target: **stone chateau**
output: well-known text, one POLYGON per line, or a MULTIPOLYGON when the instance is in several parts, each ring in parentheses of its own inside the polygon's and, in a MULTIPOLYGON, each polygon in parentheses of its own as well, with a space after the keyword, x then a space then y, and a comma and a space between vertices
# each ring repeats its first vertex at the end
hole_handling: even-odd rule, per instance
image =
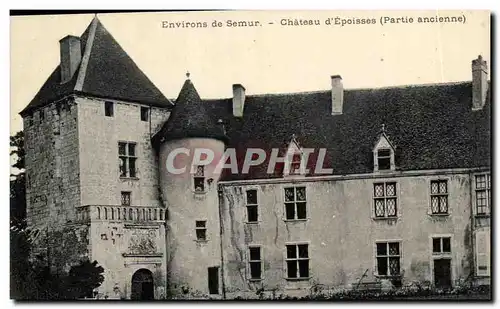
MULTIPOLYGON (((490 282, 491 132, 491 108, 487 63, 479 57, 471 62, 472 81, 366 89, 344 89, 340 75, 331 76, 331 90, 285 94, 246 95, 244 86, 235 83, 232 98, 202 100, 188 76, 175 102, 166 98, 136 65, 96 17, 80 37, 66 36, 60 40, 60 63, 22 113, 25 131, 28 225, 40 233, 33 253, 44 257, 54 272, 62 272, 86 256, 105 268, 105 279, 92 298, 153 299, 193 297, 223 298, 256 297, 256 291, 295 296, 308 294, 312 285, 331 290, 368 286, 392 289, 417 283, 441 288, 454 287, 468 281, 480 286, 490 282), (221 175, 214 174, 214 165, 196 165, 196 173, 170 174, 165 165, 168 154, 179 148, 208 148, 220 155, 228 148, 234 148, 238 159, 244 158, 247 148, 262 148, 270 155, 272 147, 293 155, 268 174, 266 163, 251 167, 248 173, 241 173, 241 159, 238 174, 225 169, 221 175), (334 171, 328 175, 314 173, 318 150, 305 157, 304 148, 327 149, 323 166, 334 171)), ((193 153, 176 157, 190 162, 193 153)))

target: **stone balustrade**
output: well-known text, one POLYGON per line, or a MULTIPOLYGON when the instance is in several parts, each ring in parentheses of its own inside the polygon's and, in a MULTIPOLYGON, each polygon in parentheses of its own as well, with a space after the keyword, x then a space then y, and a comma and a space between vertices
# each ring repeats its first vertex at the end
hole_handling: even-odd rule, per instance
POLYGON ((146 206, 100 205, 85 205, 77 208, 77 219, 79 222, 102 221, 111 221, 134 222, 156 222, 161 223, 165 222, 166 211, 165 208, 146 206))

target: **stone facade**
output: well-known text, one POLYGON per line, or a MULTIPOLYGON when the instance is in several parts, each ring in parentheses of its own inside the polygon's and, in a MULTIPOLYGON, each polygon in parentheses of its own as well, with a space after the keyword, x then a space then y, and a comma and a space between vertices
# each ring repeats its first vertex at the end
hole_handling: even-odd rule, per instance
POLYGON ((155 297, 163 299, 166 295, 165 207, 160 196, 158 177, 157 160, 149 138, 168 117, 169 112, 163 109, 151 107, 147 122, 140 119, 140 104, 114 101, 114 117, 104 117, 104 100, 73 96, 37 111, 24 119, 27 153, 26 157, 28 212, 27 216, 29 227, 40 231, 34 252, 42 254, 57 271, 67 270, 81 258, 86 257, 98 261, 105 270, 105 280, 98 292, 100 297, 117 298, 131 298, 131 277, 137 269, 147 269, 153 274, 155 281, 155 297), (118 159, 118 141, 132 142, 136 144, 136 178, 120 178, 118 159), (130 206, 122 207, 121 191, 130 192, 130 206), (41 110, 45 113, 41 118, 41 110))
POLYGON ((26 166, 27 218, 29 227, 38 230, 38 235, 35 239, 33 254, 43 256, 51 267, 57 270, 67 270, 69 265, 88 255, 89 244, 89 227, 85 224, 81 224, 76 217, 76 210, 80 203, 80 179, 79 168, 80 156, 78 144, 78 108, 72 98, 66 98, 40 109, 24 120, 24 124, 26 155, 26 166))
POLYGON ((307 295, 313 283, 331 289, 353 287, 364 275, 364 281, 373 281, 384 276, 377 275, 376 242, 393 241, 400 243, 400 266, 403 284, 409 284, 414 281, 433 283, 433 261, 443 257, 432 253, 432 238, 442 236, 451 238, 451 252, 445 257, 451 259, 451 279, 454 285, 468 278, 474 270, 472 208, 474 198, 471 188, 475 173, 467 170, 442 170, 438 171, 414 172, 328 177, 322 179, 268 180, 220 184, 223 194, 222 213, 224 264, 224 277, 228 297, 242 295, 254 296, 257 290, 277 291, 284 294, 307 295), (309 248, 309 277, 302 280, 287 279, 285 258, 286 252, 285 245, 292 243, 307 243, 309 248), (374 212, 374 183, 396 182, 397 216, 393 218, 376 218, 374 212), (306 187, 307 218, 303 220, 285 220, 284 189, 288 187, 306 187), (430 182, 437 179, 447 181, 448 191, 449 213, 445 215, 433 215, 431 211, 430 182), (249 246, 260 246, 263 257, 262 280, 249 280, 249 246), (257 189, 259 215, 261 219, 256 223, 247 223, 245 191, 257 189))
POLYGON ((83 36, 70 38, 85 49, 61 47, 62 69, 58 67, 31 102, 22 112, 25 131, 28 227, 39 231, 33 250, 34 254, 44 256, 54 272, 62 272, 85 257, 95 260, 105 269, 105 280, 96 292, 98 298, 133 299, 258 297, 259 292, 303 297, 313 286, 333 290, 354 288, 367 281, 390 287, 415 283, 455 287, 472 278, 476 284, 490 284, 490 211, 478 212, 480 202, 490 207, 489 132, 489 107, 486 65, 479 57, 480 71, 473 65, 473 87, 467 83, 444 85, 344 91, 339 75, 332 76, 332 89, 328 91, 293 94, 246 96, 244 86, 235 85, 233 99, 202 100, 188 76, 174 105, 164 97, 127 55, 95 17, 83 36), (327 175, 283 173, 277 170, 263 174, 261 166, 254 166, 251 171, 226 178, 213 172, 226 148, 232 148, 239 159, 251 148, 286 150, 285 139, 295 141, 294 155, 303 152, 302 146, 333 150, 334 157, 325 161, 333 170, 327 175), (189 170, 196 148, 212 149, 216 160, 193 173, 189 170), (189 167, 184 173, 171 174, 166 167, 167 156, 180 147, 191 151, 177 158, 175 163, 189 167))
MULTIPOLYGON (((60 104, 55 103, 45 107, 42 120, 39 111, 25 119, 27 159, 26 158, 29 225, 42 231, 36 252, 46 253, 53 268, 63 270, 87 255, 105 268, 105 280, 98 292, 101 298, 130 298, 132 294, 132 277, 136 271, 146 269, 154 276, 154 298, 176 297, 255 297, 257 290, 290 295, 306 295, 314 284, 330 289, 352 288, 362 277, 364 281, 387 280, 377 274, 376 242, 386 241, 399 242, 402 285, 416 282, 433 282, 434 261, 443 257, 432 253, 432 237, 450 237, 452 251, 443 258, 451 260, 451 280, 455 286, 477 272, 476 237, 477 231, 489 233, 489 217, 477 216, 475 206, 474 176, 489 171, 484 169, 460 169, 399 172, 395 171, 348 176, 302 177, 241 181, 218 181, 218 175, 212 175, 214 166, 206 168, 205 179, 211 179, 202 195, 194 191, 191 173, 169 176, 164 163, 169 152, 177 148, 210 148, 220 155, 224 149, 223 143, 217 140, 194 138, 167 142, 157 154, 151 144, 150 138, 168 118, 170 111, 152 107, 150 121, 140 121, 140 104, 114 100, 113 118, 105 116, 104 100, 88 97, 69 97, 60 104), (374 212, 374 183, 396 182, 397 218, 376 218, 374 212), (286 244, 308 244, 309 276, 303 280, 291 280, 286 273, 286 244), (307 217, 302 220, 285 220, 284 191, 286 187, 305 187, 307 217), (431 215, 430 184, 432 180, 446 180, 449 211, 447 215, 431 215), (118 142, 131 142, 136 144, 136 177, 120 177, 118 142), (249 246, 260 246, 262 256, 262 279, 251 281, 249 266, 249 246), (247 222, 245 191, 257 190, 259 222, 247 222), (218 268, 218 292, 209 294, 209 267, 218 268), (206 240, 197 240, 195 223, 198 219, 206 222, 206 240), (130 192, 130 206, 122 205, 121 192, 130 192)), ((480 283, 489 283, 489 275, 478 276, 480 283)))
MULTIPOLYGON (((220 267, 221 250, 220 241, 219 206, 217 184, 219 175, 213 175, 215 165, 207 166, 204 171, 205 181, 205 191, 196 193, 193 183, 193 177, 189 169, 178 175, 170 175, 167 171, 165 165, 167 155, 174 149, 179 148, 191 149, 189 156, 181 156, 186 162, 191 162, 195 148, 206 148, 211 149, 216 153, 222 154, 225 146, 221 141, 201 138, 191 138, 193 139, 177 140, 164 144, 160 150, 159 158, 164 164, 159 165, 162 192, 168 207, 167 233, 168 277, 169 290, 173 296, 180 297, 186 294, 195 293, 208 294, 208 267, 220 267), (196 233, 196 221, 205 221, 206 235, 204 239, 198 239, 196 233)), ((183 161, 178 163, 183 166, 183 161)))
POLYGON ((78 98, 79 116, 79 146, 81 157, 80 171, 81 177, 81 205, 88 208, 91 215, 91 240, 92 259, 98 260, 104 268, 106 280, 99 289, 99 293, 109 297, 131 298, 131 277, 137 269, 147 269, 158 278, 155 284, 155 297, 160 298, 165 297, 166 275, 165 225, 165 208, 159 196, 157 160, 150 143, 150 137, 168 117, 168 112, 152 107, 147 121, 142 121, 140 113, 143 105, 113 100, 113 117, 105 116, 104 100, 88 98, 78 98), (135 177, 120 177, 118 146, 119 142, 135 143, 136 173, 135 177), (122 207, 121 192, 130 192, 130 207, 122 207))

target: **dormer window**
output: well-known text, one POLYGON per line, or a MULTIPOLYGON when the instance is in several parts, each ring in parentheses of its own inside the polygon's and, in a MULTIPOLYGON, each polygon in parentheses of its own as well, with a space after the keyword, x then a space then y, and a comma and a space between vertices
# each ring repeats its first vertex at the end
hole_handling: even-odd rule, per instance
POLYGON ((378 170, 390 170, 391 168, 391 150, 389 149, 379 149, 377 152, 378 170))
POLYGON ((299 144, 294 135, 293 135, 288 147, 286 154, 285 164, 288 166, 288 172, 285 168, 284 176, 289 176, 304 175, 306 171, 305 169, 307 158, 308 160, 308 154, 303 151, 303 148, 299 144))
POLYGON ((383 171, 391 171, 395 170, 395 148, 389 139, 385 132, 385 125, 382 125, 382 131, 380 134, 373 150, 374 162, 374 172, 383 171))
POLYGON ((299 153, 295 153, 294 155, 293 153, 292 160, 290 166, 290 175, 300 175, 301 173, 300 169, 301 163, 301 154, 299 153))

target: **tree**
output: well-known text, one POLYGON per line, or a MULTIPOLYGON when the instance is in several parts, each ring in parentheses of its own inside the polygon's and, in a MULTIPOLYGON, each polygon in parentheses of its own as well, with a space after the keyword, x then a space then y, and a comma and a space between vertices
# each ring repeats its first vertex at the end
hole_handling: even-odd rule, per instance
POLYGON ((25 166, 25 158, 24 135, 23 131, 19 131, 14 136, 10 136, 11 156, 15 161, 12 167, 19 172, 16 174, 11 174, 10 187, 10 218, 11 226, 16 226, 21 229, 25 227, 26 211, 26 192, 25 185, 26 187, 25 166))
POLYGON ((93 290, 101 285, 104 279, 103 273, 104 271, 103 267, 99 266, 98 265, 97 261, 89 262, 91 261, 87 259, 80 262, 80 264, 76 265, 71 268, 65 281, 66 291, 67 296, 71 299, 77 299, 86 297, 90 298, 93 297, 93 290))
POLYGON ((11 298, 16 299, 28 299, 33 289, 30 278, 32 274, 31 269, 31 265, 28 259, 30 252, 29 234, 24 230, 20 230, 15 227, 11 227, 10 234, 10 282, 11 298))
POLYGON ((31 266, 28 259, 30 254, 29 231, 26 230, 26 198, 24 164, 25 164, 24 133, 21 131, 10 137, 10 145, 12 148, 10 154, 16 162, 11 166, 20 172, 16 174, 11 174, 10 187, 10 255, 11 297, 17 299, 27 299, 31 293, 28 291, 33 289, 32 283, 29 279, 31 276, 31 266))
POLYGON ((21 131, 10 137, 11 157, 14 162, 11 167, 18 173, 12 173, 10 183, 10 254, 11 298, 18 300, 48 300, 75 299, 92 296, 93 289, 101 285, 104 279, 102 267, 97 265, 97 261, 91 262, 87 259, 82 261, 77 265, 72 266, 68 274, 54 274, 48 265, 46 256, 38 255, 31 262, 30 257, 33 238, 36 238, 38 231, 31 231, 27 229, 26 216, 26 191, 25 160, 24 133, 21 131))
POLYGON ((25 165, 25 158, 24 135, 24 131, 20 131, 15 134, 16 135, 10 136, 10 146, 15 148, 11 150, 10 155, 15 155, 16 157, 16 161, 13 165, 13 167, 18 169, 24 171, 25 165))

